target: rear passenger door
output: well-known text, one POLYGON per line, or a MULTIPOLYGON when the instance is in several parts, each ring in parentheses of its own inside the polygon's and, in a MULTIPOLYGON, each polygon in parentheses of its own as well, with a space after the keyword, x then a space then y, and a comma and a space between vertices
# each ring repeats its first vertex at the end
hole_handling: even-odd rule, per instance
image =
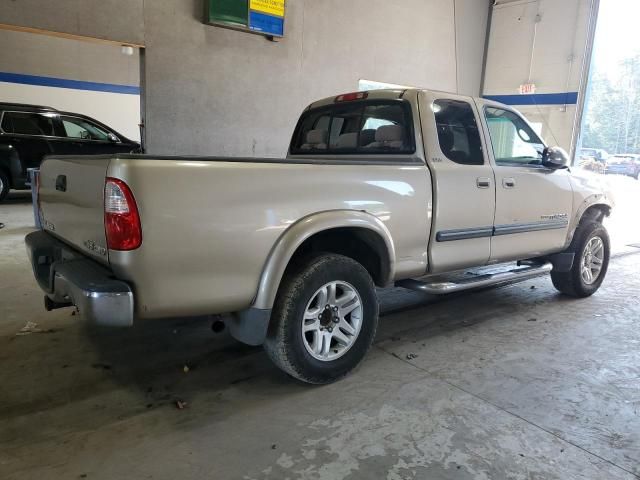
POLYGON ((23 182, 26 178, 26 168, 38 168, 44 156, 53 153, 49 141, 56 136, 54 124, 55 114, 19 111, 4 111, 0 123, 1 130, 0 143, 17 151, 21 166, 13 166, 12 176, 23 182))
POLYGON ((435 273, 486 264, 490 258, 495 206, 495 189, 494 172, 485 153, 486 145, 480 131, 480 122, 475 104, 470 97, 451 95, 440 95, 434 92, 420 92, 421 119, 427 162, 431 173, 434 192, 432 230, 430 242, 430 272, 435 273))

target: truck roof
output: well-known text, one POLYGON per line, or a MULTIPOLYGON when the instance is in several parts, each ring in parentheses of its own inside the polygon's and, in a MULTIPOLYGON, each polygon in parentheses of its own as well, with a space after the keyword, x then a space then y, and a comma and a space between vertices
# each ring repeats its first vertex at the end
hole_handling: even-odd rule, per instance
POLYGON ((350 95, 357 95, 359 94, 366 95, 366 99, 371 100, 393 100, 402 98, 408 89, 382 89, 378 90, 374 90, 358 92, 347 93, 340 95, 336 95, 316 101, 309 105, 307 109, 310 109, 328 105, 334 104, 339 97, 350 95))
MULTIPOLYGON (((347 93, 324 98, 314 102, 307 107, 307 110, 314 108, 331 105, 339 101, 339 97, 362 94, 366 94, 366 100, 395 100, 403 98, 408 92, 425 92, 440 93, 444 95, 453 95, 466 96, 448 92, 443 92, 431 89, 417 88, 396 88, 394 89, 381 89, 347 93)), ((465 96, 471 101, 472 97, 465 96)), ((496 102, 487 102, 490 103, 498 103, 496 102)))

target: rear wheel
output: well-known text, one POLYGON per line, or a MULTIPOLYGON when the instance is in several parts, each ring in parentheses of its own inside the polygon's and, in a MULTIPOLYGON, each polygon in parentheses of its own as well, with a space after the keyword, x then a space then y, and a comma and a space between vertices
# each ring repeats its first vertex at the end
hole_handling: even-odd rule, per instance
POLYGON ((264 346, 268 355, 277 366, 292 376, 307 383, 318 384, 330 383, 344 376, 359 364, 372 344, 376 332, 378 317, 378 303, 373 282, 365 267, 348 257, 334 254, 323 254, 306 261, 296 270, 287 275, 280 287, 267 337, 264 346))
POLYGON ((0 170, 0 202, 3 201, 8 194, 10 189, 10 181, 8 176, 5 172, 0 170))
POLYGON ((551 272, 552 281, 556 289, 565 294, 576 297, 587 297, 595 293, 600 287, 606 275, 610 257, 610 243, 608 234, 604 226, 598 222, 592 220, 588 220, 578 226, 572 242, 567 251, 575 254, 573 265, 571 270, 567 272, 551 272))

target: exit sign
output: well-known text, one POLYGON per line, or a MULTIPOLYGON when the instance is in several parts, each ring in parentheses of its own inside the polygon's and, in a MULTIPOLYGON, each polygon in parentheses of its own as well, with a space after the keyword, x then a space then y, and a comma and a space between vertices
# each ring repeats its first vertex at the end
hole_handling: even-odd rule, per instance
POLYGON ((528 84, 524 84, 520 85, 519 89, 519 93, 523 95, 531 94, 535 94, 536 90, 536 85, 533 83, 526 83, 528 84))

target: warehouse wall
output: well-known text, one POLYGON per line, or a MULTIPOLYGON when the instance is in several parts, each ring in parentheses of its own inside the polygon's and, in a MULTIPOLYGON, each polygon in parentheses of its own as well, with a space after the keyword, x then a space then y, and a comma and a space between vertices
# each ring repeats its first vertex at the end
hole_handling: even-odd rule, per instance
MULTIPOLYGON (((474 67, 463 60, 478 53, 468 45, 484 44, 485 27, 458 31, 463 58, 456 59, 456 33, 454 17, 454 1, 430 0, 405 0, 401 2, 389 2, 385 0, 300 0, 287 2, 286 36, 281 42, 272 43, 259 36, 202 25, 202 4, 175 0, 157 0, 145 4, 146 39, 147 137, 149 151, 171 153, 280 156, 285 154, 290 135, 300 111, 313 100, 341 92, 356 90, 360 78, 390 83, 421 86, 452 91, 457 89, 457 70, 460 63, 474 67), (166 28, 169 18, 172 28, 166 28)), ((456 10, 463 26, 474 20, 478 22, 486 21, 487 3, 480 0, 465 0, 456 10)), ((479 92, 480 61, 463 86, 466 92, 479 92)))
POLYGON ((480 89, 485 50, 485 43, 487 31, 487 23, 489 11, 489 5, 494 0, 455 0, 455 7, 457 77, 458 93, 474 96, 480 95, 480 89))
POLYGON ((143 10, 144 0, 1 0, 0 5, 0 24, 14 25, 70 34, 115 41, 123 43, 132 43, 140 45, 144 44, 144 22, 143 10))
POLYGON ((478 94, 489 0, 405 0, 398 2, 383 0, 291 0, 287 2, 285 39, 273 44, 262 37, 202 24, 204 7, 203 0, 170 0, 136 1, 58 0, 55 8, 43 0, 15 0, 13 6, 0 5, 0 23, 11 23, 84 35, 96 35, 112 40, 141 42, 146 46, 144 81, 147 150, 152 153, 277 156, 284 155, 295 122, 302 109, 313 100, 340 92, 357 90, 360 78, 385 82, 478 94), (130 20, 121 19, 123 10, 132 12, 130 20), (88 14, 96 25, 84 25, 88 14), (109 25, 113 17, 118 17, 117 25, 109 25), (29 5, 38 12, 29 15, 29 5))
POLYGON ((46 36, 30 33, 0 30, 0 101, 40 104, 64 110, 88 115, 110 126, 131 139, 139 140, 140 104, 140 93, 119 93, 120 86, 133 87, 127 90, 136 91, 140 81, 139 52, 136 48, 133 55, 123 55, 119 46, 46 36), (65 86, 55 87, 51 84, 65 86))
POLYGON ((499 0, 493 9, 484 87, 484 94, 513 104, 541 129, 544 138, 549 144, 563 146, 568 152, 571 147, 577 109, 577 93, 580 89, 586 53, 590 19, 594 4, 593 0, 499 0), (534 82, 537 88, 535 96, 519 96, 519 85, 534 82), (567 95, 545 97, 546 94, 563 94, 567 95), (531 101, 533 105, 522 105, 531 101), (514 95, 520 98, 504 97, 514 95))

